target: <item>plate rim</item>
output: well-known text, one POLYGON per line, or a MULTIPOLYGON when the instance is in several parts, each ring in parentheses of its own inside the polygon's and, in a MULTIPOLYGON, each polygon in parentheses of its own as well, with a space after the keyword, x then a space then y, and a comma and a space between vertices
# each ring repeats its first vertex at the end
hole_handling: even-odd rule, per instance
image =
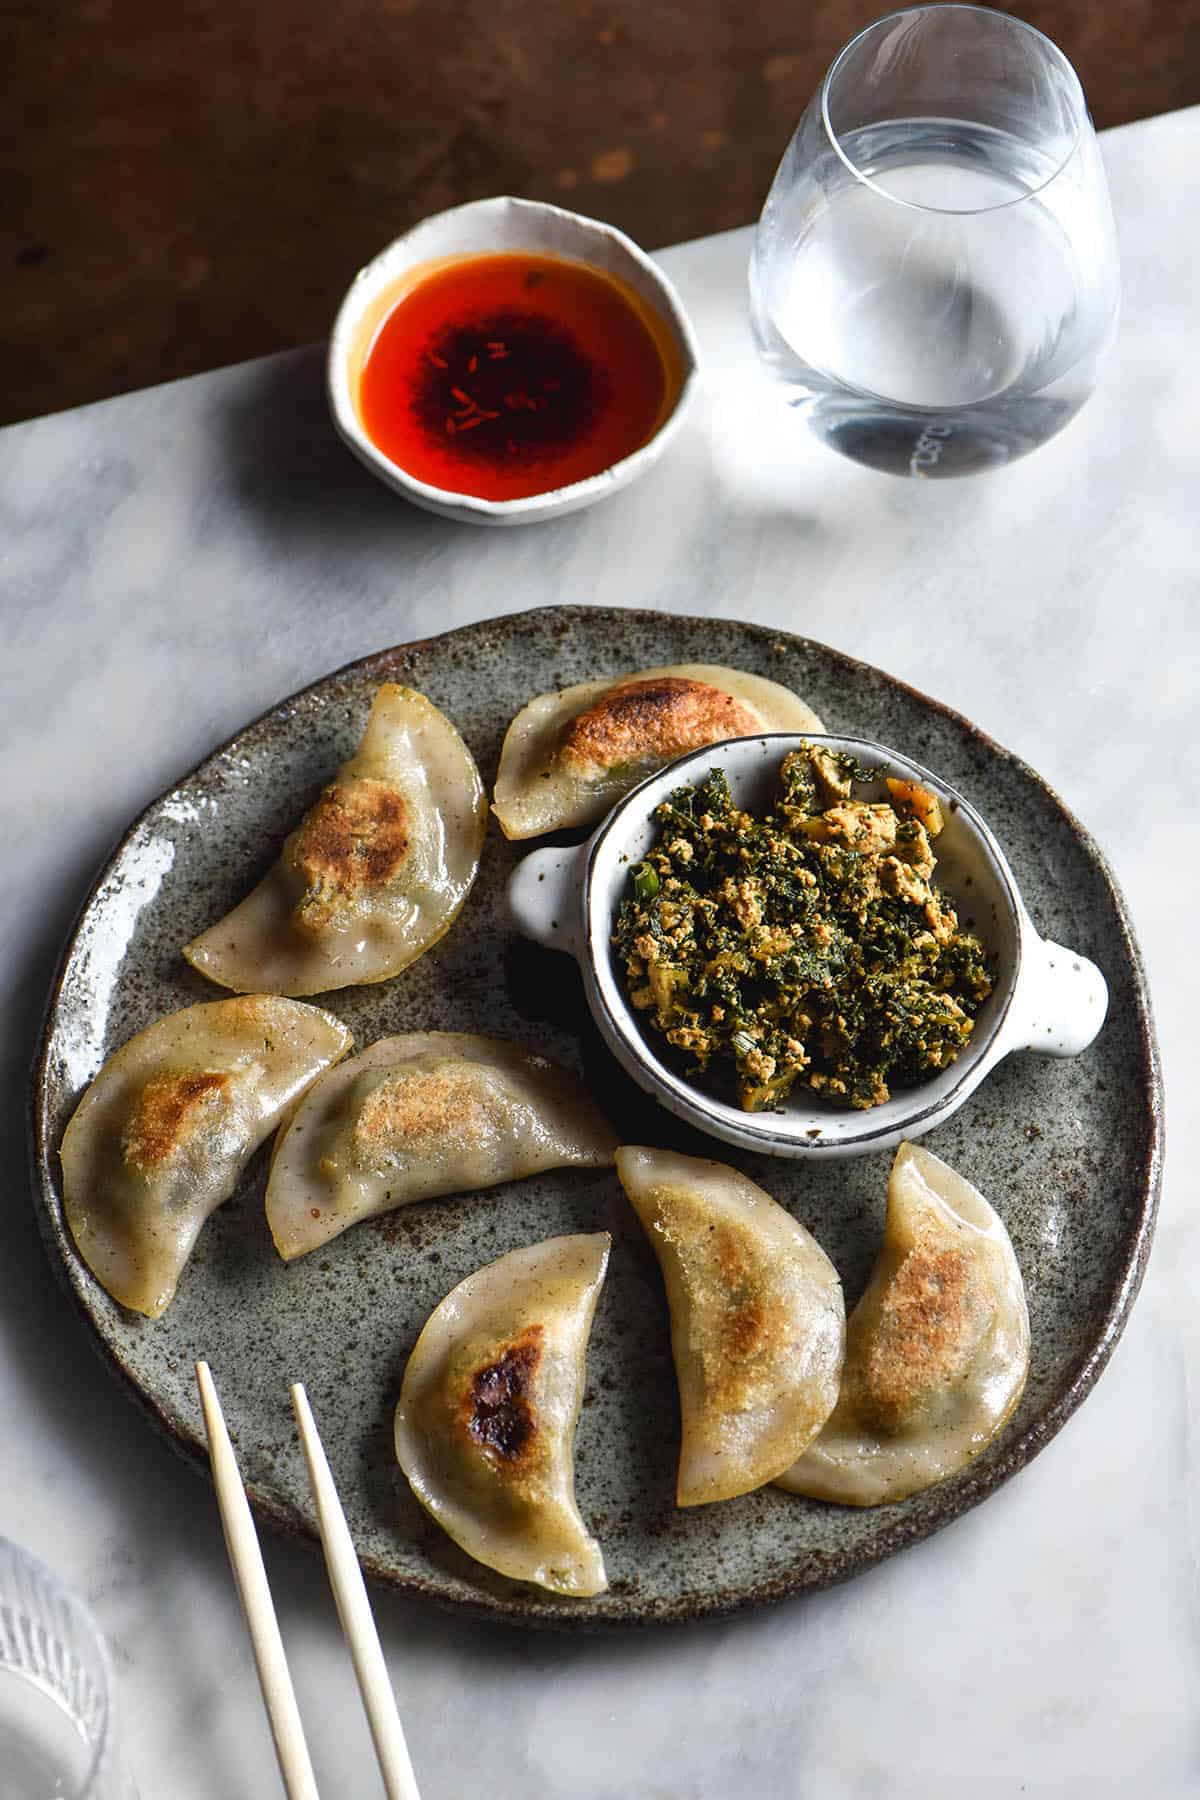
MULTIPOLYGON (((1067 1385, 994 1460, 970 1463, 943 1492, 934 1517, 918 1520, 901 1513, 873 1545, 849 1559, 830 1556, 778 1576, 673 1602, 623 1596, 622 1611, 605 1611, 585 1602, 549 1609, 542 1594, 452 1594, 423 1575, 400 1574, 372 1555, 358 1552, 367 1576, 399 1593, 425 1599, 462 1618, 568 1632, 604 1633, 721 1618, 831 1587, 877 1566, 911 1544, 931 1537, 1005 1484, 1054 1438, 1094 1387, 1122 1335, 1145 1278, 1161 1197, 1165 1130, 1162 1067, 1145 966, 1124 894, 1099 843, 1041 774, 957 710, 886 670, 816 638, 744 619, 701 614, 695 623, 729 627, 762 641, 834 659, 857 674, 879 681, 939 715, 1035 787, 1056 807, 1108 890, 1133 980, 1140 1062, 1138 1091, 1148 1126, 1136 1224, 1123 1247, 1109 1304, 1080 1366, 1067 1385)), ((179 1429, 129 1371, 103 1336, 85 1296, 82 1265, 70 1249, 54 1167, 48 1103, 53 1018, 61 1002, 64 977, 83 923, 109 873, 147 820, 171 795, 235 749, 239 741, 315 693, 341 680, 395 680, 396 665, 430 647, 489 628, 607 613, 648 627, 689 621, 687 614, 646 607, 589 606, 570 602, 497 614, 352 658, 270 704, 176 778, 139 810, 103 858, 65 933, 42 1012, 28 1086, 26 1119, 33 1205, 47 1258, 87 1329, 88 1342, 115 1381, 187 1466, 212 1480, 207 1447, 179 1429)), ((320 1536, 280 1506, 266 1489, 247 1479, 245 1488, 256 1517, 316 1552, 320 1536)))

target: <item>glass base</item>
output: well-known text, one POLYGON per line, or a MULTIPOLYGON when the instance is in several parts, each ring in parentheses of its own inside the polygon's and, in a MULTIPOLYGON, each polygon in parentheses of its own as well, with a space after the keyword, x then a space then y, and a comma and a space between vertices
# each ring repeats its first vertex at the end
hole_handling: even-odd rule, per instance
POLYGON ((965 411, 930 414, 889 407, 883 402, 824 397, 792 400, 816 435, 831 448, 854 461, 889 474, 922 479, 951 479, 1004 466, 1026 455, 1060 432, 1084 402, 1033 397, 1010 401, 1001 407, 975 407, 965 411))
POLYGON ((92 1751, 76 1723, 57 1698, 26 1677, 4 1669, 0 1671, 0 1800, 74 1800, 83 1790, 92 1764, 92 1751))

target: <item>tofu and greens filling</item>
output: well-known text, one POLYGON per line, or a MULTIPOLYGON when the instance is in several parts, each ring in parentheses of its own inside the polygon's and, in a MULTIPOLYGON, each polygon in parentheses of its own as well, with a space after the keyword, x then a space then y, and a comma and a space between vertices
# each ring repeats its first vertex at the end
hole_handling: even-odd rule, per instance
POLYGON ((847 756, 809 744, 783 758, 775 802, 763 818, 737 809, 722 771, 674 791, 655 811, 660 837, 644 861, 630 870, 629 895, 619 905, 614 942, 631 1001, 650 1033, 666 1039, 688 1075, 707 1072, 749 1112, 777 1108, 797 1084, 839 1105, 866 1109, 889 1099, 892 1086, 917 1083, 951 1064, 971 1037, 976 1016, 993 988, 985 949, 933 883, 935 839, 944 823, 936 796, 915 783, 887 779, 888 802, 855 799, 854 788, 878 779, 847 756))

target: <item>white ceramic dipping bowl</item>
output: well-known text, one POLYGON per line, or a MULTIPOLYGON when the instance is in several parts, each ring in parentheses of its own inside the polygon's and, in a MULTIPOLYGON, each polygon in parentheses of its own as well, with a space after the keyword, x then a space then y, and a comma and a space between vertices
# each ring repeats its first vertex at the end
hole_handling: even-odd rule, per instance
POLYGON ((359 272, 339 308, 330 340, 327 362, 327 391, 335 426, 348 446, 379 479, 419 507, 460 522, 499 526, 536 522, 584 508, 628 485, 657 461, 681 426, 697 387, 699 358, 694 333, 675 288, 650 257, 622 232, 606 224, 545 203, 503 197, 465 204, 431 217, 392 243, 359 272), (527 497, 501 501, 484 499, 431 485, 414 477, 382 452, 366 434, 359 411, 359 391, 363 367, 376 333, 402 294, 438 264, 452 258, 523 251, 575 261, 620 278, 657 315, 679 371, 675 402, 647 443, 592 477, 527 497))
POLYGON ((923 766, 877 743, 851 738, 772 734, 720 743, 688 754, 640 784, 616 806, 583 846, 545 849, 527 854, 509 881, 509 906, 519 930, 540 944, 574 954, 581 967, 590 1009, 608 1047, 631 1077, 661 1104, 699 1130, 748 1150, 785 1157, 843 1157, 884 1150, 922 1135, 950 1116, 1004 1057, 1018 1049, 1072 1057, 1088 1047, 1104 1022, 1108 996, 1104 977, 1091 961, 1040 936, 1031 922, 1004 854, 986 823, 964 797, 923 766), (916 780, 939 797, 946 825, 935 841, 937 885, 951 897, 962 923, 975 930, 995 960, 995 989, 979 1013, 970 1043, 951 1066, 869 1110, 839 1109, 798 1088, 779 1111, 748 1113, 707 1093, 662 1061, 628 1001, 610 941, 619 901, 628 896, 628 870, 646 856, 658 834, 653 810, 675 787, 698 782, 713 767, 723 768, 738 806, 762 813, 770 803, 782 757, 805 741, 823 744, 881 772, 873 787, 855 788, 864 798, 888 800, 884 776, 916 780))

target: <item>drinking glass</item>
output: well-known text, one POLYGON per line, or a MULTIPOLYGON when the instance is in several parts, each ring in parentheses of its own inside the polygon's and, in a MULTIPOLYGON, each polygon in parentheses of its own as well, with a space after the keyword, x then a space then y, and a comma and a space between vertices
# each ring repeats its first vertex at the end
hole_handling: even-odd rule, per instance
POLYGON ((892 473, 926 478, 962 475, 1010 463, 1061 431, 1088 398, 1116 331, 1120 276, 1103 164, 1077 75, 1062 52, 1036 29, 1008 15, 971 5, 937 4, 894 13, 865 28, 837 56, 783 157, 757 228, 750 273, 752 327, 762 361, 822 440, 856 461, 892 473))
POLYGON ((37 1559, 0 1537, 0 1800, 117 1800, 129 1791, 116 1764, 109 1664, 105 1645, 86 1607, 37 1559))

